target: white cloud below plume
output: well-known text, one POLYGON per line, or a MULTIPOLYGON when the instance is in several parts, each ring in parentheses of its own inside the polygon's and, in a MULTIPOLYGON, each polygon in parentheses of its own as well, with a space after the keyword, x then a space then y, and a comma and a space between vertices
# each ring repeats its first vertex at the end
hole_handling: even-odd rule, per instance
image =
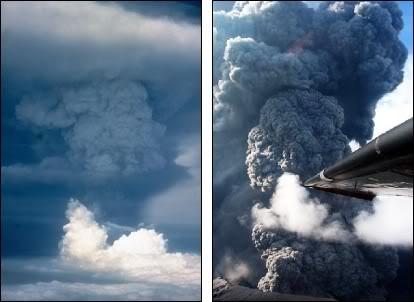
POLYGON ((2 268, 8 271, 26 275, 30 281, 34 275, 37 281, 41 275, 44 281, 38 282, 10 283, 9 275, 2 285, 1 292, 1 300, 67 300, 80 301, 93 300, 120 301, 131 300, 199 300, 201 293, 201 259, 199 255, 178 252, 172 253, 168 252, 167 241, 162 234, 152 229, 140 228, 136 229, 107 222, 100 224, 95 220, 94 213, 77 200, 71 199, 68 204, 66 215, 69 221, 63 228, 64 234, 59 246, 59 258, 8 259, 2 260, 2 268), (125 233, 111 243, 107 239, 112 228, 125 233))
POLYGON ((111 244, 107 242, 108 235, 106 228, 95 221, 93 213, 77 200, 71 199, 66 213, 69 223, 64 226, 64 235, 60 244, 60 254, 64 261, 85 270, 93 272, 106 272, 121 276, 129 281, 146 281, 170 284, 180 286, 200 286, 200 257, 192 254, 178 253, 168 253, 167 248, 167 240, 160 234, 153 230, 142 228, 120 237, 111 244))

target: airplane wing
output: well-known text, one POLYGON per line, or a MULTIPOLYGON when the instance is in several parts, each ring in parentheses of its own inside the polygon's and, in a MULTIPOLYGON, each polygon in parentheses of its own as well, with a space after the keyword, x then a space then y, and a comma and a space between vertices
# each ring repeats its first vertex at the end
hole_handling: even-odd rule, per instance
POLYGON ((322 171, 305 182, 304 186, 324 191, 368 200, 372 200, 377 195, 413 196, 413 120, 412 118, 383 134, 378 137, 340 161, 322 171))

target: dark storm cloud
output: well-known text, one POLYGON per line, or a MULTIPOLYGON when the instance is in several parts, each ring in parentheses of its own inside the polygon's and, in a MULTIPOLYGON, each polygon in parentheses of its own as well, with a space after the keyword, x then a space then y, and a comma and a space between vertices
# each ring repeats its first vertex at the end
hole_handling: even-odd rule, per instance
POLYGON ((116 5, 87 2, 80 5, 50 3, 46 4, 30 3, 24 6, 16 3, 2 3, 2 36, 4 40, 2 68, 9 87, 19 87, 20 95, 14 98, 17 118, 38 133, 49 130, 59 130, 69 149, 67 153, 70 161, 78 163, 82 158, 85 170, 100 172, 101 168, 110 172, 142 172, 163 167, 165 163, 165 155, 160 152, 161 139, 165 130, 164 124, 185 104, 199 97, 199 79, 193 75, 199 73, 199 63, 200 33, 198 25, 176 22, 172 19, 154 18, 124 9, 116 5), (25 51, 27 47, 31 49, 30 55, 25 51), (108 19, 117 20, 109 25, 108 19), (114 104, 112 99, 119 99, 114 104), (94 144, 89 143, 92 138, 94 144))
POLYGON ((2 23, 3 55, 2 68, 5 72, 4 76, 10 84, 19 84, 20 91, 30 91, 34 89, 62 86, 76 87, 80 84, 91 81, 124 80, 140 81, 148 91, 151 105, 154 109, 156 115, 162 118, 169 116, 190 99, 196 97, 198 92, 199 82, 193 75, 198 73, 200 69, 199 63, 200 33, 199 26, 158 18, 149 18, 130 11, 126 11, 117 5, 102 5, 90 2, 79 5, 60 5, 51 3, 40 5, 33 2, 23 6, 15 3, 2 3, 2 23), (30 54, 24 50, 30 47, 30 54), (118 20, 108 23, 108 19, 118 20))
POLYGON ((133 1, 117 1, 112 3, 114 3, 123 7, 128 10, 134 11, 139 13, 145 15, 152 17, 160 17, 169 18, 173 19, 178 22, 188 22, 198 24, 200 24, 201 18, 201 1, 133 1))

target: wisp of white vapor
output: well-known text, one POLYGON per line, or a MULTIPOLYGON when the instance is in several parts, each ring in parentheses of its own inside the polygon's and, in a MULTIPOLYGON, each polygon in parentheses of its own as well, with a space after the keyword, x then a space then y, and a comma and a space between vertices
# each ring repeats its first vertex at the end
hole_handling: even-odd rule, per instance
POLYGON ((299 184, 299 176, 289 173, 285 173, 278 179, 275 192, 270 200, 270 208, 260 207, 257 203, 252 210, 252 215, 255 222, 260 224, 267 228, 281 228, 298 233, 304 236, 309 236, 324 239, 334 240, 347 239, 349 234, 337 221, 331 222, 325 222, 329 215, 327 206, 323 204, 316 198, 311 198, 307 190, 299 184))
POLYGON ((270 208, 262 207, 257 203, 252 209, 252 214, 254 221, 269 229, 276 229, 280 228, 297 233, 303 236, 319 239, 342 241, 354 238, 370 243, 386 245, 413 246, 413 203, 411 198, 396 196, 380 196, 375 198, 373 212, 361 211, 352 221, 352 233, 345 228, 337 221, 329 221, 329 209, 316 198, 311 198, 308 191, 300 184, 298 175, 284 173, 278 180, 275 191, 270 200, 270 208))
POLYGON ((237 256, 227 253, 221 260, 218 266, 217 271, 225 277, 228 281, 233 282, 238 282, 236 281, 249 277, 250 271, 248 264, 244 262, 237 258, 237 256))
POLYGON ((358 237, 363 240, 372 243, 388 245, 409 246, 413 247, 413 201, 411 197, 393 196, 378 196, 374 201, 374 212, 370 213, 363 211, 354 219, 353 223, 355 228, 355 232, 358 237))

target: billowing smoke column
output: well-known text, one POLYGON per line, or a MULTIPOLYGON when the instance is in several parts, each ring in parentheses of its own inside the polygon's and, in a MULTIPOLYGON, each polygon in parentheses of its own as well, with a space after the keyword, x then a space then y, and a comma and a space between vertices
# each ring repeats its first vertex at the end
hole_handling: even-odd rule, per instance
MULTIPOLYGON (((403 79, 402 69, 408 52, 397 36, 403 27, 401 11, 394 2, 324 2, 315 10, 300 2, 270 2, 237 2, 230 12, 214 12, 214 92, 214 131, 215 223, 223 223, 225 215, 222 210, 232 208, 229 204, 238 199, 233 214, 246 225, 245 213, 251 208, 252 196, 266 200, 283 172, 297 173, 302 180, 350 153, 348 142, 353 138, 362 144, 372 137, 373 129, 373 118, 376 102, 386 93, 392 91, 403 79), (240 194, 236 190, 244 190, 247 181, 254 190, 240 194)), ((255 220, 253 235, 254 244, 266 261, 267 272, 257 285, 260 290, 332 296, 345 299, 358 298, 384 298, 384 285, 395 277, 399 259, 394 249, 368 246, 355 237, 347 243, 311 237, 280 227, 267 227, 255 220)), ((340 224, 346 233, 352 234, 351 222, 362 209, 360 203, 335 197, 321 195, 319 199, 323 202, 328 198, 331 206, 325 218, 332 224, 340 224)), ((226 223, 229 236, 237 229, 237 223, 226 223)), ((217 250, 225 241, 222 233, 215 244, 217 250)), ((215 229, 225 232, 216 224, 215 229)))

